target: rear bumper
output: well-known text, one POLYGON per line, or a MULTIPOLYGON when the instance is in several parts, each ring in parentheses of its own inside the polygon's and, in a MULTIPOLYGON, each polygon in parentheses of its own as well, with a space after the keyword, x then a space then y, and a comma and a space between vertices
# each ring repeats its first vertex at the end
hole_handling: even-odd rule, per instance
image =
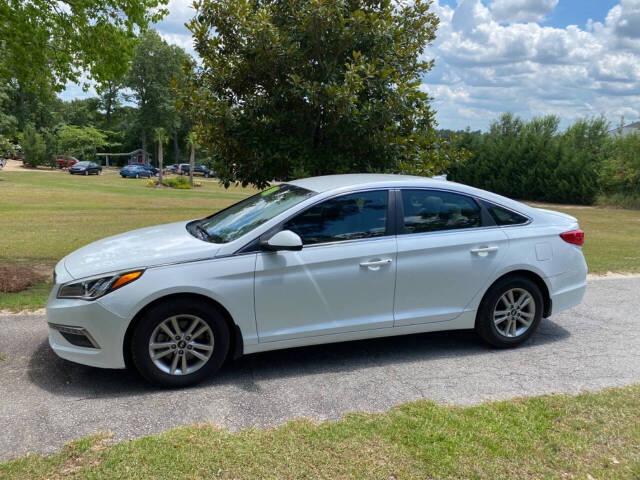
POLYGON ((587 265, 581 252, 577 257, 571 269, 562 274, 548 278, 548 282, 550 285, 550 295, 552 306, 551 314, 556 314, 562 311, 578 306, 582 301, 586 290, 587 280, 587 265))

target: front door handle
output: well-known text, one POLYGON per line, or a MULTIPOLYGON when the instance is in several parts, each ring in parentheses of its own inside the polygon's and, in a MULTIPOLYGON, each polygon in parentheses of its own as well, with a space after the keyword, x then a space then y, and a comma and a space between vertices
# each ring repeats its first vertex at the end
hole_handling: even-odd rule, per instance
POLYGON ((498 251, 498 247, 496 246, 486 246, 488 247, 484 247, 474 248, 469 251, 473 254, 479 254, 479 255, 491 253, 498 251))
POLYGON ((364 267, 371 269, 369 270, 377 270, 382 266, 387 265, 392 263, 392 259, 384 259, 380 260, 376 260, 365 262, 361 262, 359 266, 364 267))

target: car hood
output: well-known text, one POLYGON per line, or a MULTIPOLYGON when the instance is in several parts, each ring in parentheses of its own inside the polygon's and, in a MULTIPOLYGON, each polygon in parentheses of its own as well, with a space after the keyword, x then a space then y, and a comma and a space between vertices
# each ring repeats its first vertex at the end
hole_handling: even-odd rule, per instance
POLYGON ((192 236, 186 229, 187 221, 144 228, 109 237, 92 243, 73 252, 63 259, 65 269, 75 279, 126 269, 143 268, 169 263, 187 261, 214 257, 220 246, 200 240, 192 236))

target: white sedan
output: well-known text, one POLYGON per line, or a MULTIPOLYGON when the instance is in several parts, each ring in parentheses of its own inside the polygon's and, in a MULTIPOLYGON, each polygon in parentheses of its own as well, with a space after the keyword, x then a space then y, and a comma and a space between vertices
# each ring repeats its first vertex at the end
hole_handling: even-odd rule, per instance
POLYGON ((226 359, 249 353, 307 345, 440 330, 473 329, 493 347, 511 347, 522 343, 533 334, 542 318, 580 304, 585 291, 587 268, 582 251, 584 235, 573 216, 536 208, 482 190, 446 181, 408 176, 360 174, 309 178, 277 185, 203 219, 144 228, 97 241, 68 255, 55 267, 55 283, 47 304, 51 348, 62 358, 92 366, 108 368, 135 366, 148 381, 165 386, 185 386, 214 374, 226 359))

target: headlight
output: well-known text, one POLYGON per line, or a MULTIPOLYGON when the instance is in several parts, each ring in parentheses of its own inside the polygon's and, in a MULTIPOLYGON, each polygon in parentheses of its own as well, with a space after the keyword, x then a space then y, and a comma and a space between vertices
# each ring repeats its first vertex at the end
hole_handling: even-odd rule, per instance
POLYGON ((136 271, 126 272, 97 277, 93 277, 79 281, 62 285, 57 294, 57 298, 94 300, 127 284, 132 282, 140 277, 144 270, 138 270, 136 271))

